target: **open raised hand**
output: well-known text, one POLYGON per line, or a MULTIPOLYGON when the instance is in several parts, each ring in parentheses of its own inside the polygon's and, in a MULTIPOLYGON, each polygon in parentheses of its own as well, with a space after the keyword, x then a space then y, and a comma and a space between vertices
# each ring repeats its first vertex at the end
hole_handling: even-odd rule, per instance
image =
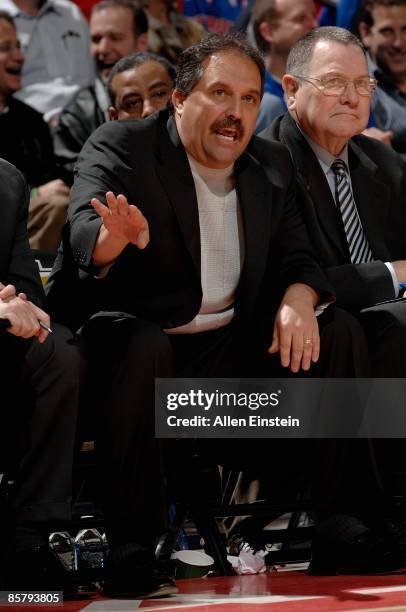
POLYGON ((103 221, 103 225, 110 235, 119 240, 136 245, 139 249, 143 249, 149 244, 149 227, 146 219, 137 206, 129 204, 127 198, 121 194, 117 196, 112 192, 106 192, 106 199, 107 205, 105 205, 96 198, 91 199, 92 205, 103 221))

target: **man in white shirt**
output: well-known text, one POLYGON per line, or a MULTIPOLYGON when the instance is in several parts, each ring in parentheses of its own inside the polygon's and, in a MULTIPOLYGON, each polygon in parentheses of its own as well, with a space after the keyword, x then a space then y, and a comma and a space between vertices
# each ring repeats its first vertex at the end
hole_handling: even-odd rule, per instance
POLYGON ((110 580, 106 588, 109 594, 167 592, 174 584, 153 572, 152 543, 162 529, 163 489, 158 441, 153 438, 154 378, 177 376, 215 377, 280 373, 280 364, 296 373, 301 369, 332 375, 351 375, 353 327, 345 322, 332 342, 338 341, 334 352, 326 347, 318 364, 320 341, 314 306, 331 292, 316 263, 292 192, 293 176, 289 154, 283 147, 252 137, 264 84, 264 65, 259 53, 238 36, 212 36, 182 52, 173 99, 174 112, 164 111, 140 121, 109 122, 92 135, 81 152, 72 198, 63 256, 58 257, 49 286, 49 301, 58 318, 68 317, 72 326, 86 323, 82 334, 90 352, 104 417, 100 440, 107 528, 112 546, 110 580), (69 313, 64 306, 66 292, 79 296, 69 313))
POLYGON ((45 120, 49 121, 57 117, 61 110, 80 88, 88 85, 94 80, 94 66, 90 51, 90 38, 87 24, 80 10, 74 3, 67 0, 48 0, 42 4, 39 0, 0 0, 0 9, 9 12, 15 22, 25 60, 22 76, 22 90, 15 96, 44 115, 45 120))

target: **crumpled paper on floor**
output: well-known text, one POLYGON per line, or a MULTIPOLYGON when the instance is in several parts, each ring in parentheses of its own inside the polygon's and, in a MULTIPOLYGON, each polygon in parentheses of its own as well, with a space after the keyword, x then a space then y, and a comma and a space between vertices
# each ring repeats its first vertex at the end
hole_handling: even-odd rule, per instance
POLYGON ((249 551, 241 550, 238 556, 227 555, 227 558, 236 573, 240 575, 255 574, 266 573, 267 569, 265 561, 266 551, 251 552, 249 551))

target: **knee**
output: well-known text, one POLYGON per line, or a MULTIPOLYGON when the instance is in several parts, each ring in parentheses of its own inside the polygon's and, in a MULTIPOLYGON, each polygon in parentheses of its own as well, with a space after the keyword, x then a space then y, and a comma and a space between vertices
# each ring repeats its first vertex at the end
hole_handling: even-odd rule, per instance
POLYGON ((338 343, 344 344, 349 342, 353 344, 366 345, 366 337, 362 325, 356 317, 350 313, 338 307, 334 307, 331 313, 331 317, 327 324, 321 326, 321 334, 333 339, 338 343))
POLYGON ((321 325, 321 355, 328 355, 331 363, 338 367, 339 376, 349 376, 366 377, 370 375, 370 363, 367 339, 362 326, 356 317, 350 313, 339 308, 334 308, 330 314, 330 319, 327 324, 321 325))
POLYGON ((57 384, 61 392, 64 389, 73 393, 74 389, 78 392, 84 379, 86 368, 86 362, 72 333, 69 329, 59 324, 53 323, 52 327, 53 331, 44 344, 40 346, 46 359, 42 359, 41 366, 36 373, 36 376, 41 375, 41 372, 46 370, 48 378, 57 384))
POLYGON ((171 374, 174 360, 172 347, 166 333, 157 325, 146 321, 141 321, 137 319, 131 326, 131 330, 128 336, 127 352, 130 357, 141 361, 146 366, 150 364, 155 367, 163 366, 166 371, 162 376, 171 374))

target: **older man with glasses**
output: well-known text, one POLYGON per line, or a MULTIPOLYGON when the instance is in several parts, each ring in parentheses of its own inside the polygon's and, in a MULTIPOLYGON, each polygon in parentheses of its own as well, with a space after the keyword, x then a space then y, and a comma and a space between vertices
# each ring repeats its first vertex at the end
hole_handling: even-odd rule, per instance
MULTIPOLYGON (((359 319, 367 336, 373 375, 377 377, 405 377, 406 305, 401 302, 378 304, 399 298, 406 281, 406 176, 404 162, 393 150, 376 140, 360 135, 367 123, 376 82, 369 74, 365 52, 358 39, 345 29, 326 27, 312 30, 292 47, 283 81, 288 113, 275 121, 262 135, 267 139, 280 141, 289 148, 296 167, 296 180, 300 205, 322 267, 335 289, 338 304, 354 313, 359 319)), ((346 481, 347 501, 352 495, 352 506, 357 518, 322 525, 320 537, 323 544, 316 544, 312 567, 313 573, 368 572, 385 569, 385 552, 378 553, 377 518, 383 542, 387 528, 379 518, 386 514, 395 516, 389 502, 392 496, 404 492, 404 481, 395 478, 393 466, 400 465, 405 442, 375 442, 373 460, 381 472, 384 493, 365 495, 365 481, 374 470, 365 464, 362 473, 360 444, 353 444, 357 460, 346 474, 354 474, 346 481)), ((392 533, 393 541, 403 546, 397 535, 392 533)))

